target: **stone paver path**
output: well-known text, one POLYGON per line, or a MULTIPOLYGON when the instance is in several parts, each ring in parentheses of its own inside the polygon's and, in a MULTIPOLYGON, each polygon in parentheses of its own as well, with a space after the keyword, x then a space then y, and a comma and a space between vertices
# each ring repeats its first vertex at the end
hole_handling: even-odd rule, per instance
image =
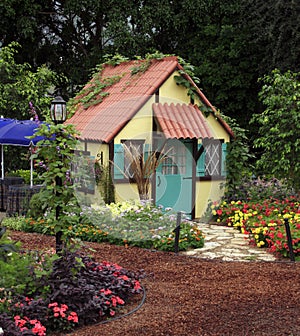
POLYGON ((195 257, 209 259, 217 259, 225 261, 273 261, 277 260, 276 257, 269 253, 264 249, 249 245, 249 240, 245 234, 239 233, 239 231, 234 228, 212 224, 199 223, 198 225, 205 236, 205 242, 204 246, 205 247, 183 252, 179 252, 182 254, 195 257))

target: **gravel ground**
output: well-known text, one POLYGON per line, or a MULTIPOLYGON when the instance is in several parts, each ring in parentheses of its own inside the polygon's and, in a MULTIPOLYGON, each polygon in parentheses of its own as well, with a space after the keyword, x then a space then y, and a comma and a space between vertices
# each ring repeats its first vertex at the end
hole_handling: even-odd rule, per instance
MULTIPOLYGON (((116 335, 138 336, 142 335, 153 336, 163 335, 170 336, 246 336, 250 335, 265 336, 300 336, 300 263, 293 263, 288 261, 266 262, 251 261, 247 262, 226 262, 189 257, 162 252, 157 252, 136 248, 127 248, 105 244, 88 243, 87 246, 94 249, 93 254, 98 261, 106 260, 112 262, 117 263, 126 268, 134 271, 145 269, 147 276, 142 282, 146 292, 146 299, 142 306, 133 314, 105 324, 88 326, 73 332, 71 336, 116 335)), ((54 238, 37 234, 27 234, 20 232, 12 232, 11 237, 22 242, 24 248, 30 248, 34 249, 54 247, 54 238)), ((139 296, 136 303, 132 305, 132 309, 138 306, 143 298, 139 296)))

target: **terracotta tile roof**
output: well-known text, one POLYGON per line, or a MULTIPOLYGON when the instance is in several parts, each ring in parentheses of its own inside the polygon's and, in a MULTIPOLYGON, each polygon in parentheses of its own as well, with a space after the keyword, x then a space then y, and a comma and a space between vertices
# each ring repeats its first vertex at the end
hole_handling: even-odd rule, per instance
MULTIPOLYGON (((113 84, 103 89, 108 95, 104 97, 100 103, 85 108, 80 104, 75 113, 70 119, 65 122, 68 124, 74 124, 82 139, 86 139, 90 141, 104 142, 109 143, 126 124, 145 103, 159 88, 170 75, 177 69, 182 69, 178 62, 177 57, 171 56, 158 60, 152 60, 150 66, 144 71, 139 71, 135 74, 132 73, 133 68, 146 64, 146 60, 141 60, 124 62, 116 66, 104 65, 101 75, 102 79, 118 76, 118 80, 113 84)), ((200 96, 204 103, 213 109, 214 108, 199 89, 197 89, 200 96)), ((85 86, 88 87, 93 82, 90 82, 85 86)))
POLYGON ((133 68, 145 63, 145 61, 136 61, 124 62, 117 66, 104 65, 101 78, 107 78, 119 75, 121 80, 111 86, 104 89, 109 95, 105 97, 101 103, 91 106, 85 109, 81 105, 76 112, 66 123, 74 124, 80 134, 80 138, 84 138, 89 140, 109 142, 124 126, 134 115, 140 108, 155 92, 176 68, 178 64, 177 57, 167 57, 162 60, 153 60, 147 71, 138 73, 133 75, 131 73, 133 68))
POLYGON ((209 138, 213 138, 213 134, 207 121, 200 110, 196 105, 189 104, 166 104, 157 103, 153 104, 153 108, 154 114, 160 127, 166 138, 180 138, 184 139, 191 138, 189 139, 195 138, 200 139, 209 138))

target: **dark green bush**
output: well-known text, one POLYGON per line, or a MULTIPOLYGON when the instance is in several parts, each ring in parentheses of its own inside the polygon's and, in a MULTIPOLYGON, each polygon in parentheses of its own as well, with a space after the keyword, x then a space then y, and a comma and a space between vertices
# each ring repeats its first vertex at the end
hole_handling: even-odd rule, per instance
POLYGON ((35 193, 31 198, 29 204, 29 209, 27 213, 27 217, 30 217, 36 220, 43 217, 45 210, 43 207, 43 203, 42 201, 39 193, 35 193))

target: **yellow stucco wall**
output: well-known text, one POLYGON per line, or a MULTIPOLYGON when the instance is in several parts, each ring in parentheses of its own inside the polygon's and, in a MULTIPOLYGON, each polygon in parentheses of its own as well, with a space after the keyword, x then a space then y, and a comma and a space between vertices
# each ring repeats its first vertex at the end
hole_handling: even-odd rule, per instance
POLYGON ((187 89, 186 89, 182 86, 177 85, 175 81, 174 76, 179 76, 179 74, 176 70, 173 75, 170 76, 160 88, 159 91, 159 99, 160 103, 164 103, 166 102, 170 103, 172 102, 176 104, 177 103, 188 103, 190 102, 190 98, 187 94, 187 89))
POLYGON ((228 133, 221 124, 215 116, 211 113, 207 118, 207 120, 212 128, 214 135, 215 138, 218 139, 224 139, 226 143, 230 141, 230 137, 228 133))
POLYGON ((119 202, 133 200, 138 200, 139 198, 138 190, 137 189, 136 184, 124 183, 123 184, 119 183, 115 183, 115 196, 116 202, 119 202))
POLYGON ((196 186, 196 195, 195 200, 196 198, 195 207, 195 217, 197 218, 201 218, 204 214, 207 209, 207 208, 209 201, 219 201, 223 194, 223 190, 221 188, 221 184, 225 182, 226 181, 215 180, 211 180, 213 181, 197 181, 196 186))
POLYGON ((127 124, 116 136, 114 140, 114 144, 120 144, 121 140, 130 139, 141 139, 145 140, 145 143, 150 144, 152 143, 152 128, 153 130, 152 121, 152 105, 155 101, 155 97, 153 95, 148 101, 141 109, 127 124))

